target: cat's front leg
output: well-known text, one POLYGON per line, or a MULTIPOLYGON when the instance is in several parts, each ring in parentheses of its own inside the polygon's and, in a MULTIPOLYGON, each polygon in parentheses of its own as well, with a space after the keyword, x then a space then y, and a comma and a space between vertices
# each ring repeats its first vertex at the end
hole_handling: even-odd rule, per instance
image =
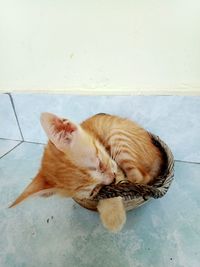
POLYGON ((99 212, 101 220, 105 228, 106 228, 110 231, 115 233, 120 231, 124 225, 126 221, 126 212, 124 207, 123 200, 121 197, 114 197, 116 198, 111 198, 100 200, 98 204, 97 208, 99 212))

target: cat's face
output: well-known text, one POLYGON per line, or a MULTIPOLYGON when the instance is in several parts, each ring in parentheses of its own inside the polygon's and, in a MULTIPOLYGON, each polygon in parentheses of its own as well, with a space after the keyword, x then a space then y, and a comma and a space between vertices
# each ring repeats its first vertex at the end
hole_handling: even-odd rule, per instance
POLYGON ((110 184, 114 180, 117 170, 117 166, 115 162, 109 155, 103 146, 96 139, 81 128, 81 126, 74 123, 66 119, 59 118, 52 114, 46 113, 41 114, 41 122, 43 127, 49 138, 59 150, 65 153, 67 157, 71 159, 78 168, 80 167, 86 169, 96 183, 103 184, 110 184))
POLYGON ((105 149, 98 141, 94 141, 87 148, 89 150, 87 155, 83 161, 83 163, 92 177, 96 179, 96 181, 99 181, 99 183, 107 185, 114 181, 117 171, 117 166, 115 161, 110 157, 105 149))
POLYGON ((68 120, 59 118, 53 114, 47 113, 43 113, 41 116, 41 123, 50 141, 45 150, 40 171, 33 181, 18 198, 12 205, 13 206, 17 204, 29 196, 38 193, 42 195, 52 193, 59 193, 66 196, 90 197, 91 194, 97 185, 108 185, 113 181, 117 172, 117 164, 109 155, 105 149, 94 137, 89 134, 78 125, 68 120))

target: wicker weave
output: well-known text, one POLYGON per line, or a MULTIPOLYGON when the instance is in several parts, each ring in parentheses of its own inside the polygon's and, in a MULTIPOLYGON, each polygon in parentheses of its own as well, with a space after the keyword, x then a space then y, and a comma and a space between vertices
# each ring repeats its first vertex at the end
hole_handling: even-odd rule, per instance
POLYGON ((76 202, 85 208, 92 210, 96 210, 97 208, 98 201, 102 199, 111 198, 121 196, 123 199, 124 205, 126 210, 130 210, 138 207, 142 205, 151 199, 155 199, 160 198, 164 196, 168 190, 172 182, 174 175, 174 159, 171 151, 169 148, 159 137, 149 133, 152 139, 153 144, 158 147, 161 152, 163 156, 164 161, 164 165, 159 176, 150 184, 146 185, 142 185, 133 183, 128 181, 122 181, 116 184, 107 185, 102 187, 102 188, 94 198, 90 199, 81 199, 73 198, 76 202))

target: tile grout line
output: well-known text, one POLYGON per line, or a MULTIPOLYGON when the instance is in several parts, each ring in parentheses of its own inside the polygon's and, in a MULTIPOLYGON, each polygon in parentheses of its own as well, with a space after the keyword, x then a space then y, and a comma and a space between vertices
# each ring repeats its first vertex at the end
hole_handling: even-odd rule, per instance
POLYGON ((43 145, 47 145, 44 143, 42 143, 30 141, 24 141, 24 143, 36 144, 43 145))
POLYGON ((24 141, 20 141, 20 143, 19 143, 12 148, 12 149, 8 151, 2 156, 0 158, 1 159, 12 151, 17 147, 23 143, 24 143, 24 141))
POLYGON ((196 164, 200 164, 200 162, 187 161, 181 160, 174 160, 175 162, 186 163, 196 164))
POLYGON ((11 93, 5 93, 9 96, 11 103, 14 113, 17 123, 20 133, 22 140, 23 142, 24 140, 24 139, 21 128, 19 122, 17 114, 14 103, 11 93))
MULTIPOLYGON (((45 143, 36 142, 32 141, 27 141, 23 140, 23 141, 24 143, 30 143, 34 144, 45 145, 45 143)), ((1 138, 0 136, 0 140, 4 140, 15 141, 20 141, 18 142, 22 141, 22 140, 19 140, 7 138, 1 138)))
POLYGON ((23 140, 14 139, 8 138, 6 138, 0 137, 0 140, 11 141, 19 141, 19 142, 23 140))

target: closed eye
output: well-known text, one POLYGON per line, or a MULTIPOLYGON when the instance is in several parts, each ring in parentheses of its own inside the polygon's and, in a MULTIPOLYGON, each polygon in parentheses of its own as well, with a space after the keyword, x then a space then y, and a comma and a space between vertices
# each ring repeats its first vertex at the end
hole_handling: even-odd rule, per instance
POLYGON ((100 161, 99 162, 99 169, 103 174, 106 170, 106 168, 104 164, 100 161))
POLYGON ((89 167, 89 170, 94 171, 98 170, 97 169, 96 167, 89 167))
POLYGON ((106 169, 105 165, 101 162, 99 158, 96 159, 98 160, 97 167, 92 166, 87 168, 90 170, 93 171, 101 171, 99 172, 103 173, 107 170, 106 169))

